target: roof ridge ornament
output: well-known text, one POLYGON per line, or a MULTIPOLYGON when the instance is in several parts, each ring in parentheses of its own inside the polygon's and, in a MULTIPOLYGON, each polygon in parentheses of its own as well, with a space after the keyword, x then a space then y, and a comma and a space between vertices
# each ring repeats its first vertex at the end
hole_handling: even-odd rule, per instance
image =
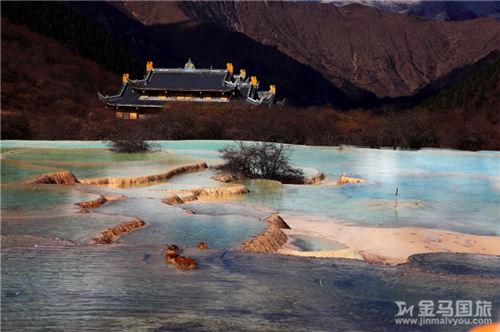
POLYGON ((251 85, 255 87, 257 87, 258 81, 257 82, 257 77, 255 76, 251 76, 251 85))
POLYGON ((192 71, 196 69, 194 65, 191 60, 191 58, 189 58, 187 63, 185 64, 184 69, 184 70, 188 71, 192 71))

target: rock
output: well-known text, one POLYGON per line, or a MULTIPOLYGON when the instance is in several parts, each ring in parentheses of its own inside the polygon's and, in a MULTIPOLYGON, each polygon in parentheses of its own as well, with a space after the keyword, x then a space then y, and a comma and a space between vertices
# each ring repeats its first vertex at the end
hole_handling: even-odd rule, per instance
POLYGON ((175 258, 175 263, 176 267, 182 270, 189 270, 196 269, 197 267, 197 263, 193 258, 182 256, 178 256, 180 257, 175 258))
MULTIPOLYGON (((292 176, 287 178, 281 179, 280 183, 287 184, 302 184, 307 185, 319 183, 326 178, 325 173, 319 172, 317 174, 310 176, 292 176)), ((236 181, 240 180, 244 180, 244 177, 239 176, 226 173, 222 173, 211 178, 220 182, 227 183, 236 181)), ((262 179, 264 180, 268 180, 270 179, 262 179)), ((271 181, 275 181, 277 180, 269 180, 271 181)))
POLYGON ((198 200, 200 198, 219 198, 223 197, 236 195, 240 195, 248 193, 248 189, 243 185, 235 185, 233 186, 224 187, 208 188, 203 188, 169 191, 171 195, 162 200, 162 202, 170 205, 181 204, 185 204, 185 203, 198 200))
POLYGON ((285 222, 283 218, 276 213, 274 213, 272 214, 264 220, 267 222, 275 225, 281 229, 291 229, 289 225, 285 222))
POLYGON ((256 236, 249 240, 245 241, 242 245, 242 249, 249 252, 270 253, 276 252, 281 246, 287 242, 287 235, 277 226, 275 224, 269 223, 265 230, 260 234, 256 236))
POLYGON ((169 196, 161 200, 164 203, 169 205, 173 205, 184 204, 184 202, 179 196, 175 195, 171 196, 169 196))
POLYGON ((225 187, 207 188, 202 188, 193 190, 193 193, 198 197, 220 197, 236 195, 240 195, 248 193, 248 189, 243 185, 236 185, 234 186, 225 187))
POLYGON ((168 245, 165 249, 165 255, 172 254, 178 254, 180 253, 180 249, 177 245, 173 244, 175 245, 168 245))
POLYGON ((75 184, 80 182, 72 172, 68 171, 64 171, 60 172, 47 174, 44 174, 39 176, 33 180, 26 182, 29 184, 75 184))
POLYGON ((175 264, 175 259, 179 257, 179 254, 177 253, 168 253, 166 254, 165 255, 165 262, 171 264, 175 264))
POLYGON ((208 247, 207 243, 203 242, 200 242, 197 246, 198 249, 203 250, 207 249, 208 247))
POLYGON ((213 179, 220 182, 227 183, 239 180, 242 180, 242 178, 235 175, 230 174, 226 173, 222 173, 212 177, 212 179, 213 179))
POLYGON ((303 177, 302 182, 302 184, 309 185, 313 184, 317 184, 324 180, 326 176, 325 175, 324 173, 320 172, 317 173, 317 174, 313 176, 303 177))
POLYGON ((339 185, 355 183, 362 183, 367 181, 364 179, 358 178, 354 178, 348 177, 344 174, 342 174, 337 181, 338 186, 339 185))
POLYGON ((98 207, 102 205, 108 201, 104 196, 100 196, 99 198, 93 200, 76 203, 76 205, 81 207, 82 209, 93 208, 98 207))
POLYGON ((145 222, 138 218, 136 218, 128 222, 120 224, 112 228, 109 228, 101 233, 101 235, 93 240, 93 243, 100 244, 109 244, 117 240, 119 236, 132 232, 139 228, 144 226, 145 222))
POLYGON ((177 175, 192 172, 204 170, 208 167, 206 163, 199 163, 195 164, 177 167, 166 172, 157 174, 136 177, 116 178, 104 177, 106 178, 100 178, 82 179, 81 183, 93 185, 107 185, 115 187, 126 187, 136 185, 142 185, 154 182, 164 181, 177 175))
POLYGON ((315 184, 321 183, 320 182, 326 178, 325 174, 321 172, 318 172, 317 174, 310 176, 297 176, 284 179, 281 182, 285 184, 308 185, 315 184))

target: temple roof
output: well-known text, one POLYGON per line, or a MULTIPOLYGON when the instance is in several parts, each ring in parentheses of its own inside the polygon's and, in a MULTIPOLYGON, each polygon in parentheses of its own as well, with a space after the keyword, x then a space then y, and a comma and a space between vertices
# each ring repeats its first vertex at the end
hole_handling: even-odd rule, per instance
POLYGON ((231 91, 235 89, 234 87, 229 87, 224 84, 224 80, 227 74, 226 70, 218 70, 208 69, 204 70, 194 69, 190 70, 180 69, 153 69, 151 73, 144 80, 130 81, 131 86, 136 89, 149 90, 193 91, 215 91, 220 92, 231 91))
POLYGON ((104 96, 99 93, 99 97, 104 103, 113 105, 114 106, 129 106, 133 107, 137 106, 146 107, 163 107, 166 102, 162 100, 143 100, 139 99, 139 94, 133 89, 131 87, 129 83, 125 83, 120 91, 118 95, 110 96, 104 96))
POLYGON ((270 91, 258 91, 258 82, 255 76, 251 77, 251 84, 244 70, 241 70, 240 75, 234 75, 232 63, 228 63, 226 70, 218 69, 196 69, 193 63, 189 60, 183 68, 171 69, 153 68, 151 60, 147 62, 146 69, 147 75, 141 80, 130 80, 128 74, 124 74, 122 78, 123 82, 120 92, 113 96, 104 96, 98 92, 99 98, 108 105, 120 107, 164 107, 168 100, 193 100, 202 102, 209 101, 227 101, 231 98, 237 98, 242 97, 252 104, 272 103, 274 99, 275 89, 270 91), (188 92, 185 97, 182 93, 168 93, 168 91, 188 92), (224 98, 214 99, 210 96, 215 94, 224 98), (145 91, 158 91, 151 94, 145 91), (200 92, 198 94, 192 92, 200 92))

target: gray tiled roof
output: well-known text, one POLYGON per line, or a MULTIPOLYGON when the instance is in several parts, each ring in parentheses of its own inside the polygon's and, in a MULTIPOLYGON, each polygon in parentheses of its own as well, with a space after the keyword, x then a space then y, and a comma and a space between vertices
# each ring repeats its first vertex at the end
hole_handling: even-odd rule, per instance
POLYGON ((100 99, 107 104, 110 104, 114 106, 128 106, 155 107, 163 107, 166 103, 166 101, 158 100, 140 100, 139 95, 135 90, 131 88, 130 84, 125 83, 121 90, 119 94, 114 96, 103 96, 99 94, 100 99))
POLYGON ((99 93, 99 98, 108 105, 124 107, 161 107, 165 106, 167 102, 166 98, 168 94, 160 93, 164 99, 152 97, 147 97, 148 93, 141 93, 142 90, 149 91, 153 90, 162 91, 183 91, 231 92, 237 92, 236 95, 240 95, 252 104, 260 104, 263 102, 272 102, 271 95, 261 92, 262 94, 249 96, 249 92, 251 88, 248 82, 248 78, 243 82, 239 76, 234 77, 226 82, 227 71, 216 69, 195 69, 190 67, 186 69, 154 69, 148 72, 145 78, 140 80, 130 80, 122 85, 120 92, 116 95, 112 96, 104 96, 99 93), (141 94, 147 95, 141 98, 141 94))
POLYGON ((226 71, 222 70, 194 70, 190 71, 179 69, 155 69, 148 77, 147 79, 139 81, 131 81, 130 83, 132 87, 137 89, 152 90, 190 91, 216 91, 220 92, 229 91, 233 91, 235 87, 229 87, 224 85, 224 79, 226 75, 226 71))

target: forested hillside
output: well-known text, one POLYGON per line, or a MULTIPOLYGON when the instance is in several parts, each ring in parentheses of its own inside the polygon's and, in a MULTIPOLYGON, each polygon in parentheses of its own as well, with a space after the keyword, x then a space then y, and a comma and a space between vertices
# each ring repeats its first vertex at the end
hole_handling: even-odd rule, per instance
POLYGON ((145 59, 140 59, 132 50, 101 28, 75 12, 62 2, 1 2, 2 16, 7 18, 13 23, 27 26, 30 30, 63 43, 66 48, 101 65, 106 70, 117 73, 129 72, 134 76, 143 76, 145 59))
POLYGON ((500 52, 495 52, 486 63, 463 79, 453 83, 452 85, 439 92, 434 96, 423 101, 421 105, 434 109, 448 109, 457 108, 470 110, 472 112, 477 109, 481 109, 486 108, 500 110, 500 52))
MULTIPOLYGON (((314 107, 294 106, 254 107, 244 103, 233 103, 218 105, 169 104, 157 118, 144 121, 126 121, 115 119, 113 113, 106 110, 97 97, 97 90, 109 94, 116 93, 121 83, 119 73, 137 70, 136 77, 144 74, 144 64, 139 56, 108 32, 102 30, 60 3, 48 4, 25 14, 19 11, 19 4, 2 3, 2 89, 1 93, 2 115, 2 139, 79 139, 104 140, 120 138, 169 139, 225 139, 256 140, 315 145, 331 145, 348 144, 373 147, 396 147, 412 149, 431 147, 466 149, 500 149, 500 95, 499 90, 500 55, 493 53, 474 65, 462 68, 415 100, 405 109, 399 101, 386 107, 359 108, 354 106, 346 111, 324 103, 314 107), (76 22, 65 30, 62 21, 76 22)), ((245 39, 246 48, 232 54, 247 54, 251 51, 254 58, 260 52, 274 57, 259 59, 261 68, 278 71, 282 80, 290 79, 294 93, 300 93, 300 98, 323 98, 331 91, 324 81, 318 81, 318 85, 311 87, 307 80, 314 81, 318 73, 264 46, 256 50, 255 42, 245 39)), ((158 31, 165 31, 176 47, 182 47, 182 37, 196 38, 196 31, 205 31, 207 39, 216 28, 185 27, 177 36, 175 31, 163 27, 158 31)), ((177 52, 202 51, 199 44, 177 52)), ((224 49, 214 48, 210 53, 213 58, 224 49)), ((235 42, 243 40, 240 35, 229 34, 235 42)))

